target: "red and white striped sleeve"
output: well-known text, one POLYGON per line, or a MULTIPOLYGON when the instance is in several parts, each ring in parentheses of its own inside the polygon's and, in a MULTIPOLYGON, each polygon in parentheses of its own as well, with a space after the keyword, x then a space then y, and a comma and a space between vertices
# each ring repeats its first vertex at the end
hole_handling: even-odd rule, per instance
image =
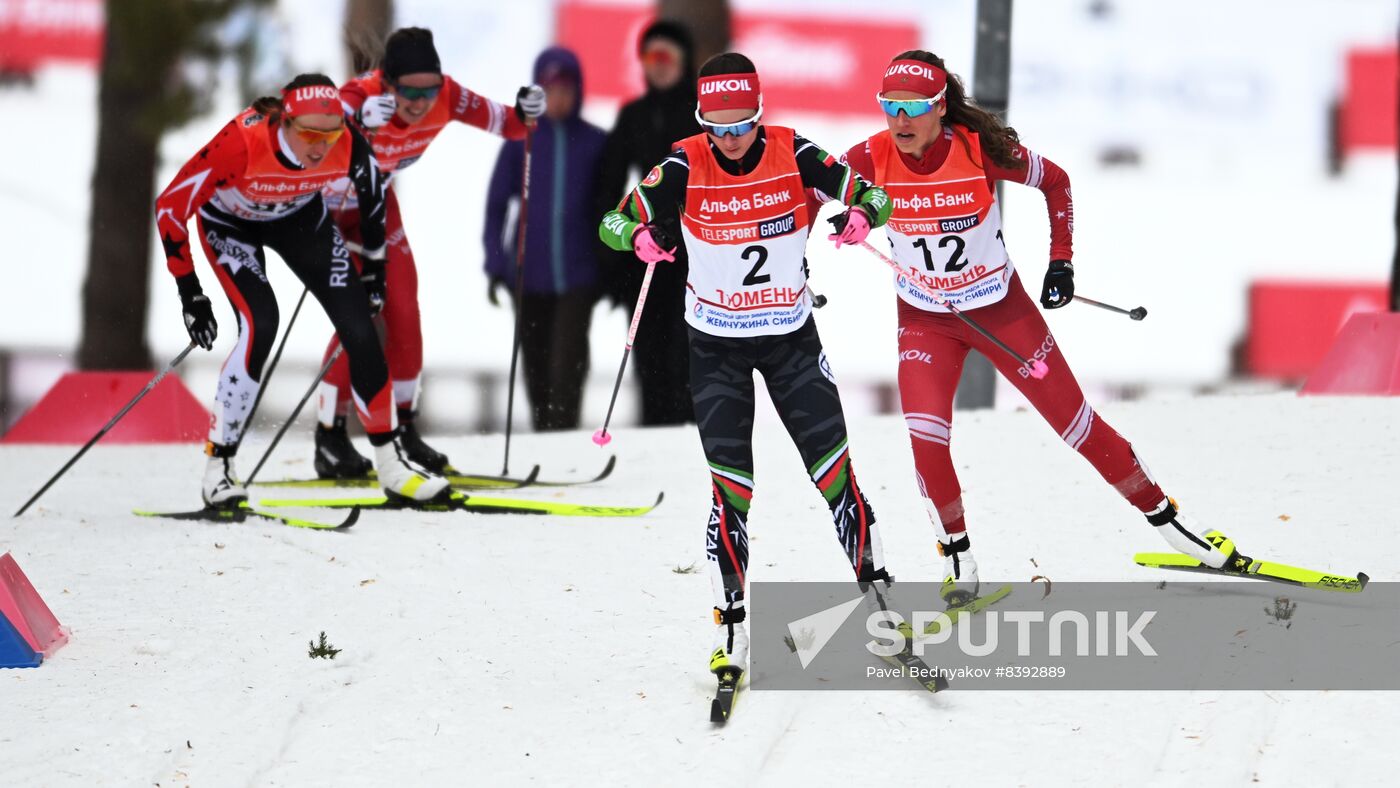
POLYGON ((995 163, 984 153, 988 182, 994 186, 995 181, 1002 180, 1023 184, 1041 190, 1046 200, 1051 238, 1049 260, 1072 260, 1073 248, 1072 242, 1074 213, 1070 180, 1066 172, 1052 161, 1041 156, 1018 143, 1012 150, 1016 158, 1024 162, 1027 166, 1017 169, 1005 168, 995 163))
POLYGON ((522 139, 525 135, 525 124, 517 117, 514 108, 480 95, 461 85, 449 77, 444 77, 444 90, 451 109, 451 118, 476 127, 511 140, 522 139))

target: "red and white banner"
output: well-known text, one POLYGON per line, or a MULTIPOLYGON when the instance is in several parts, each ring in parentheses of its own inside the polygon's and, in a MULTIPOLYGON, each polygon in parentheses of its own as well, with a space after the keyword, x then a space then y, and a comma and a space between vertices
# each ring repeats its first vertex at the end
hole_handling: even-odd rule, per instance
MULTIPOLYGON (((862 15, 798 15, 756 11, 735 11, 732 19, 733 49, 746 55, 756 64, 763 88, 766 118, 773 112, 800 111, 844 115, 869 115, 876 111, 875 97, 885 70, 894 54, 920 46, 919 26, 913 22, 871 21, 862 15)), ((587 97, 623 101, 639 96, 645 88, 636 48, 641 31, 655 18, 652 6, 620 6, 592 0, 564 0, 557 8, 557 41, 577 53, 583 66, 587 97)))
POLYGON ((32 70, 43 63, 57 60, 75 62, 96 67, 100 63, 103 45, 105 18, 103 0, 0 0, 0 69, 32 70))

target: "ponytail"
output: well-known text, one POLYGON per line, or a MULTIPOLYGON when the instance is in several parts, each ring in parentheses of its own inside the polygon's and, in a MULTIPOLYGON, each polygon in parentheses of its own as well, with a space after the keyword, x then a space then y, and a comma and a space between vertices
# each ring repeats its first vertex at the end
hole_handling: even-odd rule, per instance
POLYGON ((1019 143, 1019 137, 1014 128, 1006 125, 994 114, 977 106, 968 96, 961 80, 947 69, 942 59, 928 51, 920 50, 910 50, 895 56, 894 60, 915 60, 933 65, 943 70, 947 75, 947 87, 945 95, 946 113, 944 122, 961 125, 978 134, 981 144, 989 158, 1000 167, 1017 170, 1026 168, 1026 162, 1015 156, 1015 148, 1019 143))
POLYGON ((280 116, 282 102, 280 98, 269 96, 262 96, 253 101, 250 108, 256 112, 268 118, 270 123, 276 123, 280 116))

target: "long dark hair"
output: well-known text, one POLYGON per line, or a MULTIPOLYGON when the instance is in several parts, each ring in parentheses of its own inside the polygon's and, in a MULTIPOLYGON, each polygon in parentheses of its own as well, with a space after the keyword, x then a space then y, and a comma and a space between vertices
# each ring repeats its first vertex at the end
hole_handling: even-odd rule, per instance
POLYGON ((945 95, 946 114, 943 122, 961 125, 977 133, 984 149, 993 162, 1008 169, 1024 169, 1027 163, 1014 155, 1014 148, 1019 142, 1019 137, 1015 129, 1004 124, 996 115, 979 107, 967 97, 967 93, 960 79, 948 70, 943 60, 932 53, 924 50, 909 50, 895 56, 894 60, 915 60, 936 66, 947 74, 947 87, 945 95))
MULTIPOLYGON (((304 73, 298 75, 281 89, 284 94, 301 87, 320 86, 337 87, 334 81, 328 76, 317 73, 304 73)), ((269 123, 275 123, 280 120, 283 101, 281 97, 264 96, 252 101, 251 108, 269 119, 269 123)))

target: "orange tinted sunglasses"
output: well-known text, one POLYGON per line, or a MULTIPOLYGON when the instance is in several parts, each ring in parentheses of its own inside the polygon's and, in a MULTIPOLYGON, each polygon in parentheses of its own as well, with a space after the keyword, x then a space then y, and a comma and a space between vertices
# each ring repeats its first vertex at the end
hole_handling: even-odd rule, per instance
POLYGON ((641 54, 641 62, 647 65, 669 65, 678 61, 674 54, 667 50, 661 49, 652 49, 641 54))
POLYGON ((332 130, 321 130, 304 127, 292 120, 291 127, 301 140, 309 144, 324 142, 328 145, 333 146, 345 131, 344 124, 332 130))

